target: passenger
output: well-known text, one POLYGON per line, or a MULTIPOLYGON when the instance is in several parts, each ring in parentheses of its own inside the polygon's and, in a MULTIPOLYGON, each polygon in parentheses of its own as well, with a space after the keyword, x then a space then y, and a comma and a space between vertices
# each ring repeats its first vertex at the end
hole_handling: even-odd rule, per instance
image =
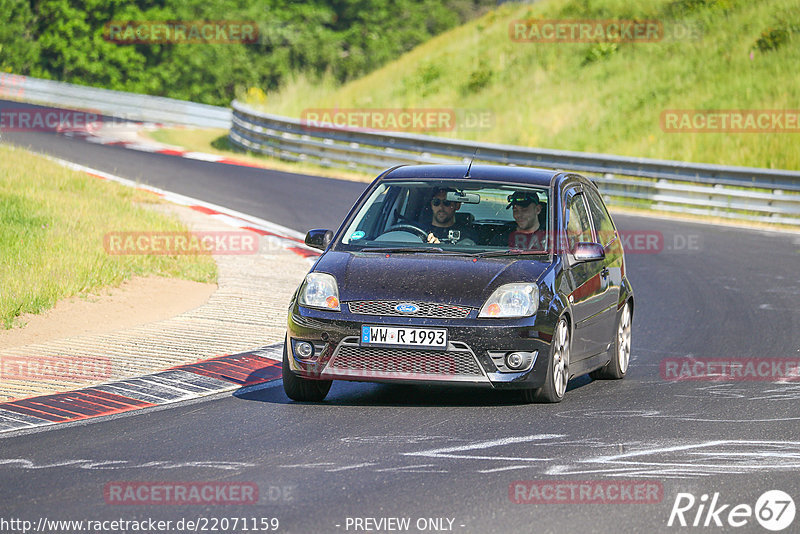
POLYGON ((546 246, 546 230, 540 227, 539 215, 542 209, 537 193, 517 191, 508 196, 508 205, 506 209, 513 208, 513 216, 517 227, 509 233, 507 241, 509 249, 526 250, 544 250, 546 246))

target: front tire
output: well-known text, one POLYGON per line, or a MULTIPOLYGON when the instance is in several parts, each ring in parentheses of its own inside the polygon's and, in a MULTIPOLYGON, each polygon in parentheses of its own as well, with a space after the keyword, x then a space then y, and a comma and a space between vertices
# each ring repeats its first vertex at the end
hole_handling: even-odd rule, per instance
POLYGON ((300 377, 294 374, 289 367, 288 342, 288 337, 283 348, 282 371, 282 379, 284 391, 289 398, 295 401, 306 402, 320 402, 325 398, 330 389, 332 384, 332 380, 311 380, 300 377))
POLYGON ((612 348, 612 358, 604 367, 590 373, 591 378, 596 379, 620 379, 624 378, 629 365, 631 350, 631 339, 632 317, 630 303, 626 302, 623 307, 618 318, 613 347, 612 348))
POLYGON ((561 402, 565 394, 567 385, 569 378, 569 363, 571 348, 571 342, 568 323, 566 318, 562 317, 557 324, 554 334, 552 344, 552 348, 548 366, 547 376, 544 384, 538 393, 538 398, 544 402, 555 403, 561 402))

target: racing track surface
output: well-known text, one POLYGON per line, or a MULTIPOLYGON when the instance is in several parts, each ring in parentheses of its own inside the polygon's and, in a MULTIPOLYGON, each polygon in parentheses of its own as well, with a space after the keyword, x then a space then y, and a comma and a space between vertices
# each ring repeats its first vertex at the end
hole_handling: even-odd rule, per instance
MULTIPOLYGON (((347 518, 409 517, 413 533, 417 518, 451 518, 453 532, 607 532, 724 531, 720 528, 666 527, 677 493, 718 494, 718 505, 730 505, 719 517, 724 522, 733 505, 754 504, 764 490, 783 489, 800 505, 800 384, 763 381, 711 382, 667 381, 660 376, 660 361, 671 357, 800 358, 800 241, 797 236, 619 215, 615 218, 622 231, 662 231, 665 248, 659 253, 628 253, 629 276, 636 292, 632 364, 625 380, 596 382, 584 377, 574 379, 561 405, 519 404, 513 395, 475 389, 427 388, 336 382, 324 404, 290 403, 278 386, 123 416, 0 439, 0 517, 29 519, 171 519, 207 517, 277 517, 281 532, 354 532, 347 518), (236 481, 257 483, 261 497, 258 504, 235 506, 108 505, 103 498, 104 485, 117 481, 236 481), (663 487, 663 500, 653 504, 516 504, 509 499, 509 484, 518 480, 580 481, 597 479, 654 481, 663 487)), ((130 151, 42 133, 6 134, 4 140, 251 214, 303 231, 311 227, 335 227, 365 185, 130 151)), ((766 532, 752 517, 736 532, 766 532)), ((784 532, 798 531, 800 517, 784 532)), ((697 504, 685 516, 694 521, 697 504)))
MULTIPOLYGON (((10 142, 103 171, 199 199, 252 215, 259 213, 269 215, 272 222, 292 228, 301 228, 304 233, 308 226, 319 227, 343 219, 352 204, 367 184, 300 175, 254 168, 211 164, 201 161, 160 154, 143 154, 117 146, 106 146, 89 143, 78 137, 70 137, 43 132, 2 132, 1 142, 10 142), (287 188, 287 183, 291 183, 291 193, 287 188)), ((0 108, 41 107, 33 105, 0 100, 0 108)))

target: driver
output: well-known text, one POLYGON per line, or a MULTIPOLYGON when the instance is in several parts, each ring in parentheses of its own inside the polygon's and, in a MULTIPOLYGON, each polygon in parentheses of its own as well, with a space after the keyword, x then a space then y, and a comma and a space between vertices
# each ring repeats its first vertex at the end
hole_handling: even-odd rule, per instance
POLYGON ((449 190, 441 188, 436 190, 431 199, 432 219, 429 227, 425 229, 429 231, 427 238, 427 243, 439 243, 443 240, 455 243, 466 239, 471 240, 473 244, 476 242, 476 233, 472 228, 465 224, 459 224, 456 219, 455 214, 461 207, 461 202, 450 201, 446 199, 449 190))

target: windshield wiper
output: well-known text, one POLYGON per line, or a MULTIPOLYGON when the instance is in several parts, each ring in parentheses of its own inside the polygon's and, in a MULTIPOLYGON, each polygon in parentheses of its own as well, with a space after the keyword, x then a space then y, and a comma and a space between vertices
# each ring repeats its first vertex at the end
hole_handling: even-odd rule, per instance
POLYGON ((359 252, 390 253, 425 253, 429 252, 442 253, 446 252, 442 248, 436 247, 386 247, 380 248, 368 247, 360 250, 359 252))
POLYGON ((528 250, 524 250, 508 249, 510 250, 489 251, 475 254, 474 257, 482 257, 480 258, 491 257, 513 256, 522 255, 546 255, 550 254, 546 251, 528 250))

